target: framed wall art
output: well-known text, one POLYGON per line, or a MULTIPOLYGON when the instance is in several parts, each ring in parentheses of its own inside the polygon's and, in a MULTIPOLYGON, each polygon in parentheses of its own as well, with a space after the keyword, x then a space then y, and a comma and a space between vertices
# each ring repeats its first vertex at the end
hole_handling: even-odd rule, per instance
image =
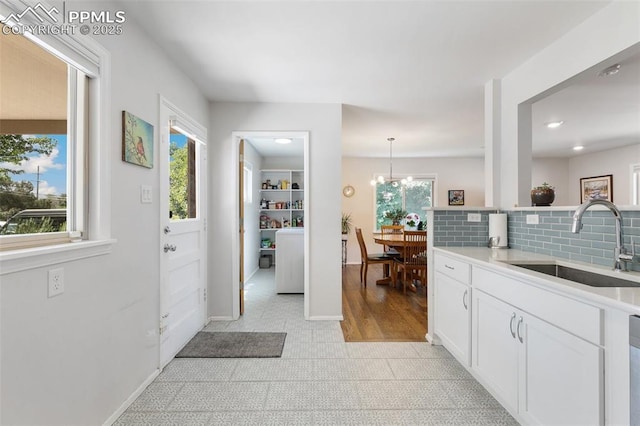
POLYGON ((449 190, 448 193, 448 204, 454 206, 460 206, 464 205, 464 190, 449 190))
POLYGON ((580 179, 580 197, 581 203, 591 199, 604 199, 613 202, 613 177, 610 173, 610 175, 597 176, 593 177, 583 178, 580 179))
POLYGON ((122 160, 130 163, 148 168, 153 168, 154 142, 154 137, 153 126, 145 121, 128 112, 122 111, 122 118, 123 133, 122 140, 122 160))

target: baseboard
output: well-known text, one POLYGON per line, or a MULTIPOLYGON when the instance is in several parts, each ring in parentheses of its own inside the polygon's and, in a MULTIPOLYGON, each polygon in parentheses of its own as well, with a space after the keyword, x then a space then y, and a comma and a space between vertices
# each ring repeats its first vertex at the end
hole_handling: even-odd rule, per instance
POLYGON ((103 426, 109 426, 115 423, 117 420, 126 410, 142 393, 153 381, 159 374, 161 370, 156 369, 127 399, 103 424, 103 426))
POLYGON ((425 336, 427 342, 433 345, 442 345, 440 338, 431 334, 427 333, 425 336))
POLYGON ((258 268, 258 267, 254 269, 253 272, 252 272, 247 276, 249 277, 246 277, 244 281, 246 282, 252 278, 257 272, 260 268, 258 268))
POLYGON ((341 315, 337 316, 313 316, 308 318, 308 320, 313 321, 343 321, 344 319, 345 318, 341 315))
POLYGON ((207 321, 209 322, 214 321, 230 321, 234 320, 232 316, 210 316, 207 321))

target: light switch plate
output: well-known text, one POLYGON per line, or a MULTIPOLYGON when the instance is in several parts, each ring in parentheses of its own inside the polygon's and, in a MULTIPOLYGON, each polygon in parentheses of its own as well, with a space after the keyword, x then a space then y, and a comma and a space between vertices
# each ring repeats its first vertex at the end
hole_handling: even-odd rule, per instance
POLYGON ((536 225, 539 224, 539 215, 535 214, 528 214, 530 215, 526 215, 526 224, 532 224, 536 225))
POLYGON ((148 185, 141 185, 140 187, 140 191, 141 203, 152 203, 152 187, 148 185))
POLYGON ((479 213, 468 213, 467 217, 467 221, 470 222, 481 222, 481 214, 479 213))

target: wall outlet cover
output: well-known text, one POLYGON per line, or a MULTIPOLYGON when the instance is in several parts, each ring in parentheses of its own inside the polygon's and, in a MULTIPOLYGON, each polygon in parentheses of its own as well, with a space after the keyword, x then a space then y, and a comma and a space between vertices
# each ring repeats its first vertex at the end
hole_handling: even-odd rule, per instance
POLYGON ((56 268, 48 271, 48 297, 53 297, 62 294, 64 291, 64 268, 56 268))
POLYGON ((470 222, 481 222, 481 214, 479 213, 468 213, 467 217, 467 221, 470 222))
POLYGON ((530 215, 526 215, 526 224, 532 224, 536 225, 539 224, 539 215, 535 214, 528 214, 530 215))

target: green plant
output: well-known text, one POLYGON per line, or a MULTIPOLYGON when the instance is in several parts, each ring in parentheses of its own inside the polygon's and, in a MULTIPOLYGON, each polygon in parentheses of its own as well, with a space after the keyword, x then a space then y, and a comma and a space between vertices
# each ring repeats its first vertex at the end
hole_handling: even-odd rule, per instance
POLYGON ((543 184, 539 186, 532 188, 535 190, 554 190, 555 188, 556 187, 552 186, 546 182, 543 182, 543 184))
POLYGON ((349 234, 351 230, 352 222, 352 218, 350 213, 342 213, 341 223, 342 233, 343 234, 349 234))
POLYGON ((384 218, 392 220, 391 221, 395 224, 399 224, 402 219, 404 219, 407 214, 407 211, 401 208, 396 208, 385 212, 384 218))

